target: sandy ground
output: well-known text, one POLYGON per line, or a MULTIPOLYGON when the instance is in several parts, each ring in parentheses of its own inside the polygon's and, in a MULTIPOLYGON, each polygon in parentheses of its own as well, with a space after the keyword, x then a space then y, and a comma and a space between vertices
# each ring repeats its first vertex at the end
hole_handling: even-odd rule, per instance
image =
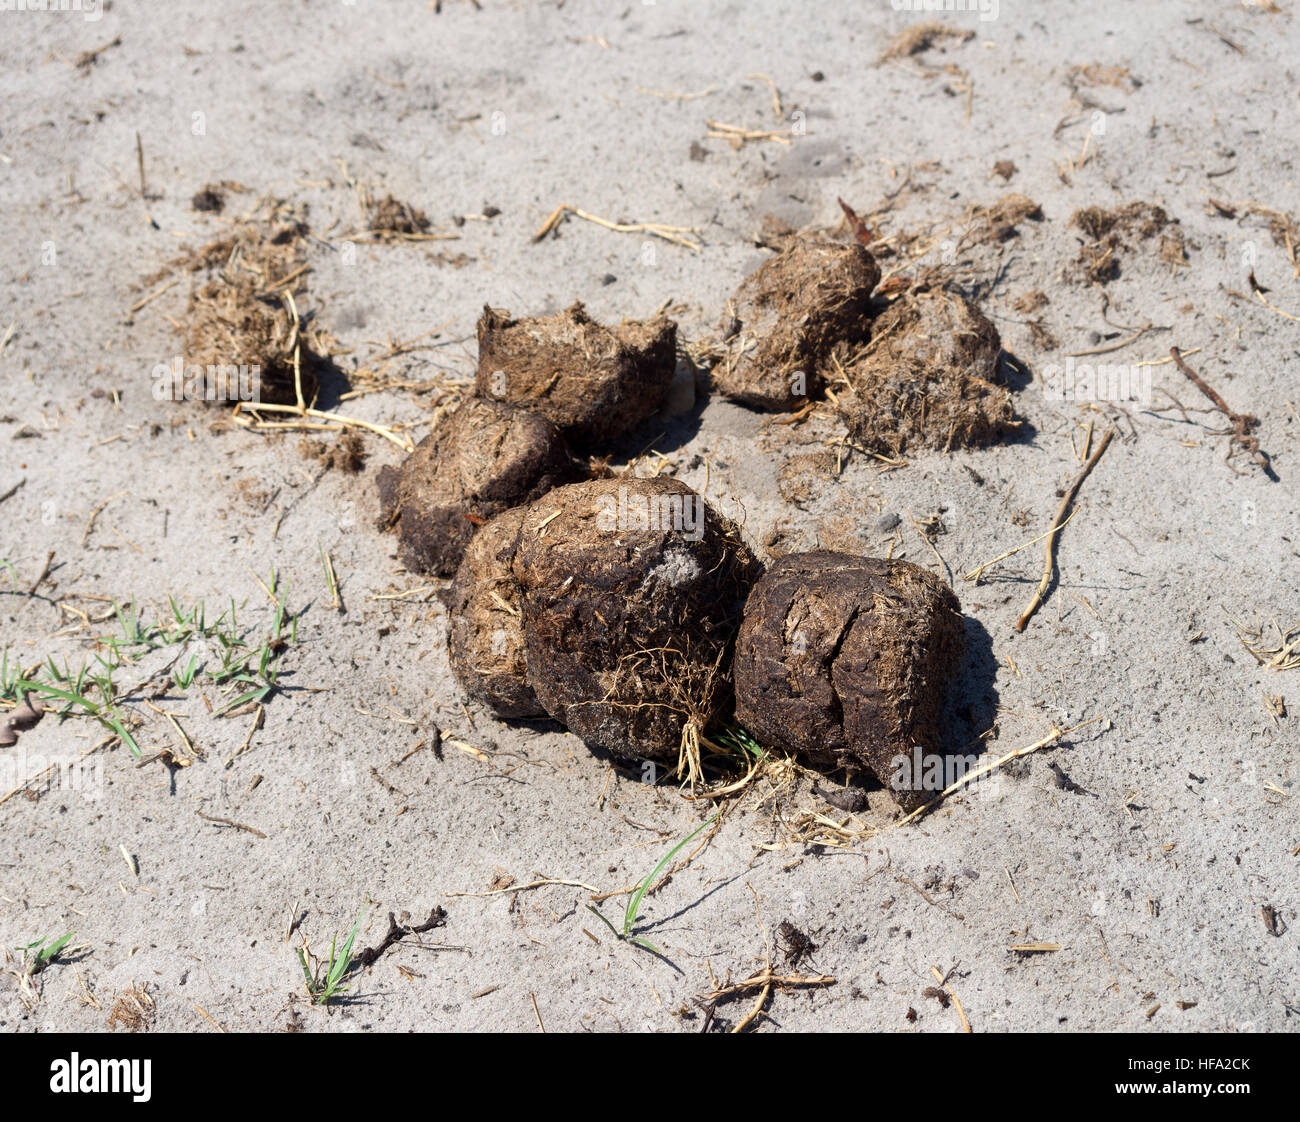
MULTIPOLYGON (((924 993, 940 968, 975 1030, 1284 1031, 1300 1025, 1296 671, 1260 667, 1231 621, 1296 623, 1299 439, 1296 250, 1273 238, 1265 209, 1300 211, 1294 141, 1299 37, 1292 4, 1002 2, 997 11, 922 16, 882 4, 568 3, 115 3, 91 14, 0 11, 4 98, 0 446, 0 624, 11 661, 84 660, 115 627, 108 600, 136 601, 151 620, 178 602, 242 606, 239 623, 260 638, 271 624, 271 569, 299 626, 264 716, 212 717, 223 695, 203 684, 159 698, 203 758, 179 769, 130 757, 94 721, 47 719, 0 757, 9 798, 0 807, 0 943, 11 948, 71 930, 78 949, 25 985, 0 979, 0 1026, 103 1031, 116 996, 134 982, 151 994, 153 1028, 173 1031, 487 1029, 700 1031, 698 996, 763 967, 765 937, 780 969, 833 975, 835 983, 773 995, 764 1029, 961 1032, 957 1010, 924 993), (952 575, 969 622, 970 656, 951 708, 950 740, 1001 754, 1093 717, 1098 720, 912 825, 834 848, 792 843, 787 825, 808 810, 844 818, 802 787, 777 801, 761 783, 735 804, 708 846, 643 904, 644 931, 665 957, 619 943, 586 908, 591 893, 625 889, 711 812, 545 725, 511 727, 467 709, 445 661, 445 619, 428 582, 401 571, 392 538, 376 531, 375 471, 402 453, 371 435, 363 472, 326 471, 289 435, 233 429, 219 408, 153 401, 151 371, 174 356, 188 278, 128 316, 169 259, 205 244, 266 193, 311 207, 309 306, 351 352, 341 366, 366 365, 393 340, 439 332, 386 371, 401 386, 349 400, 341 410, 423 436, 431 407, 473 373, 475 316, 485 302, 534 315, 583 299, 598 319, 649 315, 668 301, 687 339, 707 336, 741 276, 769 255, 754 239, 769 214, 797 227, 835 227, 841 195, 890 234, 935 229, 924 263, 882 258, 886 272, 950 263, 1030 372, 1014 384, 1024 436, 990 451, 912 454, 900 469, 860 456, 792 504, 777 481, 786 459, 822 446, 817 424, 788 426, 718 400, 646 427, 615 462, 652 443, 668 469, 740 518, 756 544, 781 522, 790 541, 889 552, 952 575), (1050 400, 1041 373, 1069 353, 1116 346, 1097 362, 1159 361, 1174 344, 1237 411, 1254 413, 1280 483, 1229 450, 1219 418, 1170 363, 1150 367, 1151 395, 1120 405, 1050 400), (388 951, 329 1012, 306 1007, 294 946, 345 931, 369 899, 359 947, 379 941, 389 910, 417 921, 443 905, 446 925, 388 951), (1165 207, 1186 242, 1186 264, 1162 258, 1155 238, 1124 249, 1121 275, 1103 287, 1078 280, 1076 208, 1140 200, 1165 207), (1060 582, 1022 635, 1012 628, 1042 572, 1041 545, 1008 558, 977 585, 961 575, 1047 529, 1086 439, 1114 421, 1120 433, 1083 487, 1079 512, 1060 540, 1060 582), (452 240, 357 246, 338 237, 361 223, 351 179, 415 204, 452 240), (964 220, 1010 190, 1032 197, 1045 216, 995 245, 962 245, 964 220), (561 202, 607 218, 694 228, 699 251, 571 218, 538 245, 530 237, 561 202), (975 34, 879 65, 894 35, 922 17, 975 34), (220 216, 192 210, 193 193, 223 179, 244 185, 220 216), (709 136, 708 120, 792 135, 734 146, 709 136), (806 932, 818 949, 788 968, 780 921, 806 932), (330 605, 320 550, 337 568, 345 611, 330 605), (507 878, 575 882, 484 896, 507 878), (933 551, 911 523, 942 512, 933 551), (1051 301, 1032 315, 1013 306, 1034 290, 1051 301), (148 197, 141 199, 135 136, 141 137, 148 197), (1250 267, 1277 310, 1251 294, 1250 267), (43 767, 80 759, 51 782, 43 767)), ((186 751, 175 727, 137 697, 125 704, 144 754, 186 751)), ((173 649, 117 671, 123 689, 159 670, 173 649)), ((740 1022, 753 993, 718 1006, 713 1029, 740 1022)), ((875 790, 862 824, 888 826, 890 799, 875 790)))

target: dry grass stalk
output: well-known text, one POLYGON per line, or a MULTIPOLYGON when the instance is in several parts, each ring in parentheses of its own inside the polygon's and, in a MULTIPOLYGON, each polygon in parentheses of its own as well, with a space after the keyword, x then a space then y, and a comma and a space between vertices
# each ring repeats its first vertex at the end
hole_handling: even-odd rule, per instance
POLYGON ((701 252, 701 245, 689 236, 697 231, 692 227, 671 226, 657 223, 617 223, 587 212, 570 204, 561 204, 552 213, 531 239, 535 244, 557 229, 564 219, 569 214, 616 232, 633 233, 645 233, 696 252, 701 252))

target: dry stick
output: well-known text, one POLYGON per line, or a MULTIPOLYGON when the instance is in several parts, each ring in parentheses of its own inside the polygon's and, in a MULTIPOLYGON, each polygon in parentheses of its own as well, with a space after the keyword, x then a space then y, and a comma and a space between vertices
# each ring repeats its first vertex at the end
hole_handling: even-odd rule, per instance
POLYGON ((26 477, 23 477, 19 482, 2 494, 0 494, 0 503, 5 502, 20 490, 26 483, 26 477))
POLYGON ((121 491, 100 502, 92 511, 84 529, 80 542, 81 547, 85 547, 99 514, 114 500, 129 493, 128 491, 121 491))
POLYGON ((552 213, 530 240, 535 244, 558 227, 567 213, 614 231, 627 233, 644 232, 689 249, 700 253, 700 247, 697 243, 682 235, 694 233, 694 228, 672 226, 654 223, 616 223, 584 211, 570 204, 561 204, 552 213))
POLYGON ((1227 418, 1233 426, 1230 444, 1237 444, 1244 448, 1261 467, 1271 480, 1278 481, 1267 454, 1260 449, 1258 441, 1251 433, 1258 423, 1257 418, 1249 414, 1239 414, 1230 409, 1222 397, 1185 363, 1178 347, 1171 347, 1170 355, 1178 368, 1227 418))
POLYGON ((143 200, 147 198, 147 189, 143 150, 141 137, 138 130, 135 134, 137 153, 137 158, 140 187, 140 196, 143 200))
POLYGON ((768 130, 756 130, 708 119, 705 123, 710 130, 708 137, 743 143, 752 140, 766 140, 778 142, 787 146, 791 144, 791 129, 780 132, 768 130))
POLYGON ((181 278, 176 278, 158 288, 148 295, 139 300, 130 307, 128 313, 128 324, 136 312, 142 309, 155 299, 180 283, 181 278))
POLYGON ((238 402, 232 412, 232 419, 240 426, 256 430, 273 430, 278 429, 324 431, 341 431, 349 426, 363 428, 390 441, 409 454, 415 448, 409 438, 401 436, 389 428, 360 419, 310 408, 299 409, 298 405, 281 405, 263 402, 255 403, 238 402), (279 422, 262 420, 255 415, 260 412, 281 412, 314 419, 320 423, 312 423, 307 420, 279 422), (246 405, 253 416, 249 417, 242 409, 246 405))
POLYGON ((890 830, 898 828, 923 815, 957 790, 1014 759, 1030 754, 1056 742, 1073 732, 1101 720, 1104 715, 1098 715, 1080 724, 1067 729, 1054 728, 1046 737, 1030 745, 1015 749, 982 766, 967 773, 939 793, 936 797, 886 828, 890 830))
POLYGON ((253 827, 224 818, 209 815, 201 811, 196 811, 199 817, 214 824, 223 825, 251 833, 260 838, 266 839, 267 835, 253 827))
POLYGON ((1149 321, 1146 325, 1136 330, 1133 334, 1117 343, 1107 346, 1093 349, 1067 353, 1065 357, 1078 357, 1093 356, 1112 352, 1123 348, 1135 342, 1152 329, 1153 325, 1149 321))
POLYGON ((772 991, 772 973, 771 948, 766 929, 763 923, 757 894, 747 882, 746 884, 754 898, 756 916, 765 946, 765 980, 758 998, 748 1014, 732 1030, 732 1034, 740 1034, 760 1016, 772 991))
POLYGON ((1055 568, 1056 543, 1060 528, 1081 486, 1106 450, 1116 430, 1112 427, 1103 437, 1090 457, 1063 497, 1054 519, 1055 527, 1048 535, 1045 550, 1045 562, 1043 575, 1033 598, 1014 627, 1019 632, 1023 632, 1029 620, 1043 602, 1055 568))
POLYGON ((552 885, 566 886, 580 888, 592 894, 594 899, 600 890, 587 884, 573 880, 545 878, 521 885, 512 885, 508 887, 481 892, 465 892, 455 891, 445 893, 449 897, 485 897, 508 893, 514 893, 552 885))
POLYGON ((940 986, 947 991, 952 1000, 961 1020, 965 1034, 971 1034, 972 1030, 960 1002, 955 993, 937 967, 932 965, 931 969, 940 986))
POLYGON ((29 599, 34 595, 36 591, 49 575, 55 555, 55 550, 50 550, 48 554, 40 574, 27 591, 26 595, 29 599))
POLYGON ((379 944, 360 952, 356 957, 356 962, 363 967, 372 965, 392 946, 397 943, 407 934, 421 934, 446 925, 447 913, 442 907, 435 906, 424 923, 412 926, 398 924, 393 913, 388 913, 389 929, 379 944))
POLYGON ((1050 534, 1060 530, 1079 512, 1075 510, 1065 521, 1055 525, 1052 529, 1041 535, 1007 551, 995 558, 978 566, 962 577, 963 580, 975 580, 977 585, 985 570, 1020 551, 1041 541, 1050 534))

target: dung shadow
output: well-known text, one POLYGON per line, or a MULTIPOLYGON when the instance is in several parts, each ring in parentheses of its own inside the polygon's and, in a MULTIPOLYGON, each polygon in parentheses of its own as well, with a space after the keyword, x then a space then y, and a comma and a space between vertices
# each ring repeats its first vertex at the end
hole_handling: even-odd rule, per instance
POLYGON ((315 378, 317 387, 313 408, 324 411, 331 411, 341 403, 343 397, 352 387, 346 372, 331 358, 313 353, 309 356, 304 352, 304 361, 309 363, 311 371, 315 378))
POLYGON ((1004 386, 1014 392, 1020 392, 1028 388, 1033 383, 1034 375, 1030 367, 1020 358, 1008 351, 1003 350, 999 353, 998 362, 998 376, 1004 386))
POLYGON ((611 441, 603 442, 599 448, 615 462, 625 462, 647 453, 650 449, 663 454, 670 454, 683 448, 697 436, 702 422, 702 414, 709 401, 708 395, 697 389, 696 400, 691 410, 684 414, 672 417, 657 414, 625 434, 611 441))
POLYGON ((999 664, 992 650, 992 638, 981 622, 973 617, 965 615, 966 651, 959 673, 950 686, 945 699, 943 724, 944 734, 943 752, 946 757, 977 755, 985 750, 987 742, 981 738, 994 725, 999 699, 994 685, 999 664))

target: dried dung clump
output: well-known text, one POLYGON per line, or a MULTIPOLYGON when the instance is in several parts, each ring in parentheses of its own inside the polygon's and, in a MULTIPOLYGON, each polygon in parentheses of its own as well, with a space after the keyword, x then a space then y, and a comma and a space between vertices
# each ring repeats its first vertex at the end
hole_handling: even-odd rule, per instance
MULTIPOLYGON (((187 366, 195 365, 206 370, 245 366, 258 372, 252 391, 254 401, 292 405, 298 400, 292 351, 297 338, 287 309, 260 297, 245 286, 215 281, 195 291, 185 322, 184 353, 187 366)), ((300 360, 303 400, 310 405, 319 384, 310 362, 300 360)), ((215 391, 220 400, 238 399, 240 395, 227 388, 215 391)))
POLYGON ((693 734, 701 732, 730 699, 730 659, 745 597, 760 569, 736 526, 719 515, 688 486, 669 478, 640 479, 623 477, 576 484, 556 489, 528 508, 523 517, 513 569, 522 593, 525 654, 531 684, 546 711, 589 743, 622 758, 676 762, 693 734))
POLYGON ((542 417, 504 403, 473 398, 442 418, 398 469, 384 468, 378 478, 384 525, 398 525, 399 557, 407 569, 443 577, 453 576, 476 529, 501 512, 535 500, 556 485, 578 478, 578 468, 556 428, 542 417))
POLYGON ((773 411, 790 411, 800 407, 823 388, 823 364, 835 344, 866 338, 869 300, 881 274, 873 257, 862 246, 802 237, 750 274, 737 290, 723 326, 725 352, 710 375, 715 388, 726 397, 755 408, 773 411))
POLYGON ((377 201, 367 200, 367 226, 370 231, 379 234, 416 235, 426 232, 431 224, 425 213, 409 204, 402 202, 390 194, 377 201))
POLYGON ((794 454, 784 462, 778 472, 778 490, 785 500, 797 506, 802 506, 812 500, 822 489, 826 483, 838 478, 841 465, 839 455, 828 449, 823 449, 815 452, 794 454))
POLYGON ((220 213, 224 210, 225 202, 224 190, 218 185, 209 184, 193 195, 191 202, 192 208, 196 211, 203 212, 220 213))
POLYGON ((913 781, 916 748, 924 756, 942 755, 940 726, 944 689, 960 667, 965 641, 961 609, 955 595, 935 575, 909 562, 822 551, 784 556, 756 583, 749 597, 735 652, 736 719, 762 743, 806 756, 817 766, 868 770, 887 786, 903 808, 912 809, 938 792, 923 789, 924 774, 913 781))
POLYGON ((1070 225, 1082 231, 1086 239, 1075 262, 1076 273, 1090 283, 1104 284, 1120 275, 1120 250, 1131 247, 1156 235, 1161 234, 1159 253, 1161 259, 1172 265, 1186 263, 1185 242, 1176 222, 1159 206, 1139 201, 1112 210, 1096 207, 1080 208, 1071 216, 1070 225))
POLYGON ((930 49, 943 40, 951 38, 963 43, 976 36, 974 31, 955 27, 944 21, 931 20, 913 23, 902 31, 896 34, 878 60, 879 64, 894 59, 906 58, 930 49))
POLYGON ((448 644, 451 668, 468 694, 505 719, 546 716, 529 682, 525 661, 521 597, 512 569, 525 508, 519 507, 503 512, 478 530, 469 544, 450 588, 442 595, 449 614, 448 644))
POLYGON ((1001 340, 993 324, 962 296, 941 290, 907 293, 874 320, 870 343, 856 351, 848 351, 839 359, 841 375, 848 388, 837 403, 854 439, 869 451, 895 456, 916 445, 945 450, 991 444, 1016 426, 1008 390, 997 382, 1001 340))
POLYGON ((478 325, 479 359, 475 389, 478 394, 529 408, 550 419, 572 442, 587 445, 609 440, 626 432, 659 410, 672 383, 676 365, 676 324, 662 316, 648 321, 627 321, 609 329, 591 319, 580 302, 562 312, 548 317, 513 319, 508 311, 486 307, 478 325))
POLYGON ((231 234, 209 244, 185 263, 191 272, 207 275, 191 291, 182 326, 185 370, 197 367, 206 373, 205 389, 217 389, 201 395, 207 399, 248 399, 248 393, 235 393, 225 372, 242 366, 249 368, 252 400, 277 404, 297 403, 295 351, 304 402, 310 404, 316 395, 320 372, 328 346, 316 331, 293 317, 286 294, 295 296, 305 287, 307 226, 303 218, 291 212, 287 220, 243 223, 231 234))
POLYGON ((1026 220, 1041 221, 1043 217, 1040 205, 1023 194, 1009 193, 989 207, 979 207, 973 212, 966 238, 977 244, 994 245, 1005 241, 1017 235, 1019 226, 1026 220))

